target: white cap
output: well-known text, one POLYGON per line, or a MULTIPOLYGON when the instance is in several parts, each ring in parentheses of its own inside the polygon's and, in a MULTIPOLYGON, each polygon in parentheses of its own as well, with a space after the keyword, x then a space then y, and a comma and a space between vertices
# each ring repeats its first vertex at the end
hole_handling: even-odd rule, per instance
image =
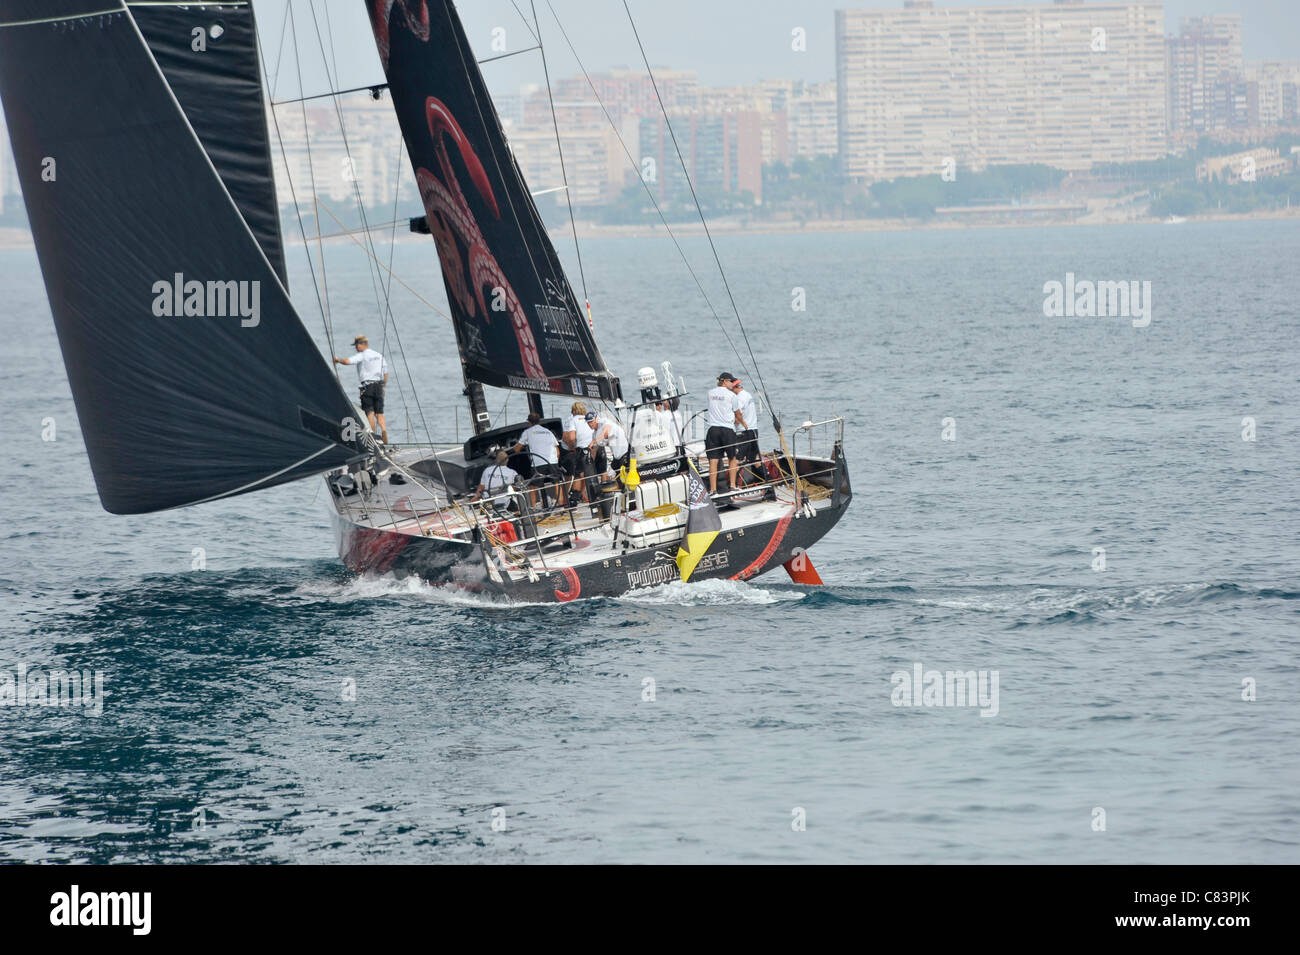
POLYGON ((657 386, 657 377, 654 368, 646 365, 638 370, 638 383, 641 388, 649 388, 657 386))

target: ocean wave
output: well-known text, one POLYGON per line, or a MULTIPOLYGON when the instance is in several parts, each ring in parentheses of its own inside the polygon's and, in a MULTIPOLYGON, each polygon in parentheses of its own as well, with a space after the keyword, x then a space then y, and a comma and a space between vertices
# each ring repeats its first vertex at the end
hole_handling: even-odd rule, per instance
POLYGON ((1097 619, 1099 614, 1257 597, 1267 599, 1296 599, 1294 592, 1272 588, 1254 588, 1227 582, 1190 582, 1129 588, 1085 589, 1053 587, 1016 588, 1008 587, 983 588, 944 596, 919 596, 910 601, 919 606, 988 614, 1028 614, 1041 617, 1048 622, 1078 622, 1097 619))

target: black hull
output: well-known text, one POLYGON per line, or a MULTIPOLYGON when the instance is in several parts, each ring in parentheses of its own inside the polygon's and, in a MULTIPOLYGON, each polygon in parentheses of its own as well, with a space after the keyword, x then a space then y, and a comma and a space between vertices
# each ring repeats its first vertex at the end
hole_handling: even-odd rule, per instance
MULTIPOLYGON (((565 602, 581 598, 619 595, 679 579, 676 542, 639 550, 625 549, 619 554, 559 570, 537 567, 535 580, 515 578, 491 564, 481 543, 436 537, 422 537, 371 528, 335 515, 340 554, 345 565, 353 572, 417 577, 435 585, 450 585, 527 602, 565 602)), ((691 579, 749 580, 780 566, 806 552, 840 520, 852 497, 847 472, 841 457, 837 493, 816 508, 803 509, 792 506, 780 517, 722 531, 699 563, 691 579)))

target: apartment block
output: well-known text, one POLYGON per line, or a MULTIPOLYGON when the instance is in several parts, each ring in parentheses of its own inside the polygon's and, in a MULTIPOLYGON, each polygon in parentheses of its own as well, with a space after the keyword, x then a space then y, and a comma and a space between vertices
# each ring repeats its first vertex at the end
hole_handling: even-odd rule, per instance
POLYGON ((833 156, 838 153, 838 119, 836 86, 834 82, 806 85, 786 103, 788 134, 788 152, 791 159, 802 157, 833 156))
POLYGON ((1150 160, 1165 155, 1165 59, 1163 3, 1146 0, 1086 3, 1081 0, 978 7, 943 7, 929 0, 905 0, 901 8, 836 11, 838 150, 842 171, 851 179, 862 182, 941 172, 949 163, 981 169, 991 165, 1042 163, 1066 169, 1086 169, 1096 163, 1150 160))
POLYGON ((1297 101, 1300 96, 1300 60, 1277 60, 1246 63, 1244 78, 1257 84, 1259 124, 1264 126, 1279 125, 1294 126, 1300 124, 1300 116, 1297 112, 1297 101))
POLYGON ((597 123, 562 128, 563 164, 562 169, 554 129, 549 123, 545 126, 513 128, 507 131, 508 142, 540 209, 549 204, 567 208, 564 186, 567 175, 569 197, 575 206, 599 205, 614 199, 633 173, 618 136, 604 120, 597 123))
MULTIPOLYGON (((672 126, 695 188, 704 200, 710 194, 727 193, 738 195, 749 191, 757 203, 762 200, 763 115, 756 111, 737 111, 722 113, 691 113, 672 116, 672 126)), ((642 118, 639 125, 640 152, 644 171, 648 170, 647 181, 661 201, 690 201, 689 191, 682 176, 681 166, 663 115, 642 118)))
POLYGON ((1167 120, 1170 133, 1194 133, 1241 124, 1247 111, 1243 103, 1235 110, 1229 105, 1247 94, 1244 88, 1230 88, 1242 79, 1243 69, 1241 17, 1237 15, 1213 15, 1182 19, 1179 35, 1167 37, 1165 43, 1167 86, 1167 120))

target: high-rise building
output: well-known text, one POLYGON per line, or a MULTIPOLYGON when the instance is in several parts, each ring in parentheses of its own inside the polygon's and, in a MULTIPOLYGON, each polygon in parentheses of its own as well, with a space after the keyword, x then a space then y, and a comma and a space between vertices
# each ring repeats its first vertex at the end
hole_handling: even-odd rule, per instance
POLYGON ((1213 15, 1182 19, 1180 35, 1167 37, 1165 43, 1167 84, 1167 120, 1170 133, 1195 133, 1230 125, 1240 125, 1240 119, 1247 111, 1244 106, 1234 111, 1229 104, 1238 101, 1244 90, 1231 88, 1243 73, 1241 17, 1237 15, 1213 15))
POLYGON ((600 101, 618 124, 627 116, 648 116, 659 111, 659 103, 655 91, 655 84, 667 110, 697 108, 699 92, 698 75, 693 71, 657 68, 654 73, 654 84, 645 71, 615 70, 561 79, 554 86, 553 94, 557 102, 590 102, 594 108, 596 97, 591 94, 593 86, 600 101))
POLYGON ((812 84, 799 80, 763 80, 755 84, 724 88, 701 88, 699 92, 699 111, 705 113, 752 111, 760 114, 763 163, 788 163, 794 158, 836 154, 838 144, 835 87, 833 82, 812 84))
MULTIPOLYGON (((728 193, 738 197, 748 191, 756 202, 762 201, 763 131, 762 114, 755 111, 735 111, 722 113, 701 113, 677 114, 672 117, 672 128, 696 190, 705 201, 712 194, 728 193)), ((640 121, 639 136, 643 175, 660 200, 685 202, 690 200, 678 157, 663 116, 647 116, 640 121)))
POLYGON ((1300 96, 1300 61, 1294 60, 1248 62, 1245 67, 1245 78, 1258 84, 1258 108, 1260 125, 1279 125, 1294 126, 1300 123, 1300 117, 1297 113, 1297 101, 1300 96))
POLYGON ((788 152, 791 159, 800 157, 835 156, 838 150, 838 125, 836 84, 831 82, 816 84, 808 84, 787 101, 789 147, 788 152))
POLYGON ((1214 84, 1212 90, 1212 104, 1209 113, 1209 129, 1256 128, 1261 125, 1259 82, 1244 79, 1241 75, 1225 75, 1214 84))
POLYGON ((602 119, 599 123, 561 128, 563 167, 553 126, 524 126, 507 131, 508 143, 540 208, 553 205, 567 208, 568 198, 577 207, 597 205, 614 199, 632 174, 631 167, 616 132, 602 119), (566 176, 568 181, 567 199, 564 188, 566 176))
POLYGON ((1096 163, 1150 160, 1166 154, 1163 7, 1159 0, 1086 3, 1081 0, 979 7, 940 7, 930 0, 905 0, 902 9, 836 11, 839 154, 842 171, 853 180, 867 182, 901 176, 939 173, 955 164, 980 169, 990 165, 1040 163, 1066 169, 1085 169, 1096 163))

